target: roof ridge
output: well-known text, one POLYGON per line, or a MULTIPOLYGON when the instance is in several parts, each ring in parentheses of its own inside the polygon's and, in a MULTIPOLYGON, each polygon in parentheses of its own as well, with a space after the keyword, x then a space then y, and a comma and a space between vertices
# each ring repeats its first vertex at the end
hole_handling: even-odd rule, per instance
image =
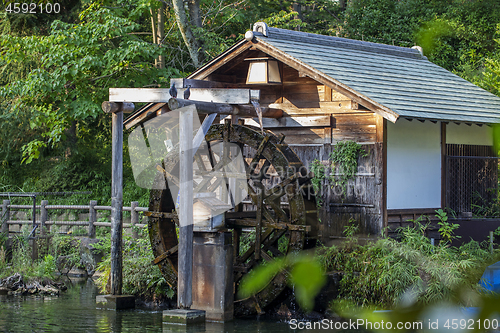
POLYGON ((423 59, 427 60, 427 57, 423 56, 417 49, 371 42, 351 39, 340 37, 324 35, 313 33, 276 28, 266 26, 263 30, 254 31, 254 34, 270 38, 285 40, 298 41, 313 44, 319 44, 325 46, 329 46, 338 47, 373 53, 385 54, 395 56, 416 59, 423 59))

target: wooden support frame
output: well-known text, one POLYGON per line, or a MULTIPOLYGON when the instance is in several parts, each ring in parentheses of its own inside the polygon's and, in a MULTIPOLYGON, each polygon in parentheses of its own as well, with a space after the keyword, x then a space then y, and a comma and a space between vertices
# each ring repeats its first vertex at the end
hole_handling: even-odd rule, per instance
MULTIPOLYGON (((255 98, 256 92, 252 89, 242 89, 206 88, 192 88, 190 91, 190 99, 193 100, 218 103, 239 104, 249 104, 252 98, 255 98)), ((168 88, 109 88, 109 96, 110 102, 140 102, 155 103, 168 102, 171 97, 168 88)), ((182 96, 185 89, 183 87, 178 89, 178 95, 182 96)))
POLYGON ((386 236, 387 236, 388 217, 387 212, 387 119, 383 118, 382 116, 377 114, 375 119, 376 123, 376 145, 378 145, 378 152, 376 160, 378 170, 379 170, 376 183, 382 186, 382 193, 379 204, 380 208, 380 212, 382 220, 382 227, 386 236))
POLYGON ((110 278, 112 295, 122 295, 122 241, 123 219, 122 208, 123 210, 123 111, 112 113, 112 178, 111 209, 111 271, 110 278))
POLYGON ((440 132, 441 138, 441 192, 441 207, 443 210, 446 206, 446 151, 446 122, 441 122, 441 134, 440 132))
POLYGON ((193 263, 193 179, 193 156, 192 152, 193 146, 193 121, 196 111, 196 105, 191 105, 184 108, 180 109, 179 121, 180 151, 180 189, 179 226, 178 269, 178 298, 177 302, 178 308, 190 308, 192 304, 192 285, 193 263))
MULTIPOLYGON (((190 105, 196 105, 198 113, 214 114, 213 113, 228 115, 234 115, 240 117, 258 117, 254 106, 250 105, 242 104, 237 105, 224 103, 209 102, 194 100, 187 100, 176 98, 169 98, 168 105, 171 110, 175 110, 190 105)), ((262 116, 269 118, 279 118, 283 116, 283 110, 265 107, 262 107, 262 116)))

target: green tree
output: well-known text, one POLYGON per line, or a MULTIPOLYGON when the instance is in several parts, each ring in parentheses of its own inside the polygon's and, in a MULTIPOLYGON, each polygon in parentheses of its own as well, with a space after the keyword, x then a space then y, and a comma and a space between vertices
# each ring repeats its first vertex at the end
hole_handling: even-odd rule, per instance
POLYGON ((116 12, 93 3, 80 14, 81 23, 73 24, 53 21, 49 36, 35 36, 19 37, 2 35, 0 41, 3 50, 1 60, 8 64, 17 64, 32 59, 40 59, 37 68, 32 69, 25 79, 10 82, 0 89, 1 96, 12 101, 4 117, 14 119, 27 110, 31 113, 30 128, 38 131, 39 137, 23 146, 24 161, 29 162, 38 157, 41 148, 49 146, 54 147, 64 141, 78 121, 84 120, 89 117, 96 118, 101 113, 100 104, 107 99, 107 88, 112 87, 142 87, 150 85, 164 84, 171 75, 180 75, 179 71, 169 68, 160 70, 154 67, 151 60, 157 57, 161 51, 157 46, 147 42, 134 33, 139 25, 116 12))

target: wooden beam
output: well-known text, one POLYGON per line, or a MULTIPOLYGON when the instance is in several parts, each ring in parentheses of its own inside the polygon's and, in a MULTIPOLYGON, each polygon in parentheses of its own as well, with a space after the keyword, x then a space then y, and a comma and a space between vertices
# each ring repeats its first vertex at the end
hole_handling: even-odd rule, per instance
POLYGON ((133 112, 135 107, 133 103, 124 103, 116 102, 104 101, 101 106, 103 111, 106 113, 110 113, 119 112, 129 113, 133 112))
MULTIPOLYGON (((297 116, 295 117, 282 117, 277 119, 269 118, 263 119, 263 126, 267 128, 297 127, 330 127, 330 116, 297 116)), ((256 126, 260 126, 258 118, 253 118, 246 121, 246 125, 256 126)))
MULTIPOLYGON (((227 115, 236 115, 240 117, 257 117, 257 114, 253 105, 235 105, 223 103, 216 103, 194 100, 187 100, 176 98, 172 98, 168 101, 169 109, 174 110, 190 105, 196 105, 198 112, 209 114, 215 113, 227 115)), ((263 117, 274 118, 280 118, 283 114, 282 110, 263 107, 262 112, 263 117)))
MULTIPOLYGON (((191 100, 220 103, 237 104, 248 104, 252 98, 258 100, 260 99, 260 93, 258 90, 254 90, 242 88, 236 89, 212 88, 190 88, 190 100, 191 100)), ((178 89, 178 96, 183 96, 185 90, 187 90, 183 88, 178 89)))
POLYGON ((122 295, 122 241, 123 219, 122 208, 123 210, 123 112, 114 112, 112 115, 112 177, 111 200, 111 263, 110 282, 112 295, 122 295))
MULTIPOLYGON (((190 91, 190 99, 209 102, 236 104, 246 104, 250 103, 251 96, 255 96, 257 92, 251 92, 250 89, 234 89, 212 88, 192 88, 190 91)), ((148 102, 152 103, 167 102, 171 97, 169 93, 169 89, 163 88, 109 88, 109 98, 111 102, 148 102)), ((178 96, 183 96, 185 89, 178 89, 178 96)))
POLYGON ((447 177, 446 170, 446 124, 445 122, 441 122, 441 175, 441 208, 444 209, 446 205, 446 175, 447 177))
POLYGON ((180 113, 179 119, 180 173, 180 187, 179 228, 178 263, 178 297, 177 302, 178 308, 190 308, 192 304, 192 282, 193 260, 193 156, 192 152, 193 130, 193 119, 196 113, 196 107, 193 105, 182 109, 180 113))
POLYGON ((332 101, 332 89, 329 87, 325 85, 324 88, 324 101, 332 101))
POLYGON ((149 119, 150 118, 155 116, 157 111, 165 106, 166 103, 157 103, 153 105, 152 105, 142 112, 137 114, 135 114, 128 118, 124 121, 124 125, 127 130, 149 119))
POLYGON ((383 124, 382 129, 383 132, 382 137, 383 140, 382 145, 382 169, 383 175, 382 182, 383 180, 382 187, 383 185, 382 194, 382 207, 383 227, 385 231, 386 237, 387 235, 388 218, 387 211, 387 176, 388 178, 387 171, 387 122, 388 120, 384 118, 382 121, 383 124))
POLYGON ((170 81, 171 85, 174 82, 177 89, 187 88, 189 85, 192 88, 235 88, 239 87, 236 84, 230 83, 212 81, 181 78, 172 78, 170 81))
POLYGON ((384 121, 383 123, 384 118, 380 115, 376 114, 375 116, 376 128, 376 142, 384 142, 384 121))

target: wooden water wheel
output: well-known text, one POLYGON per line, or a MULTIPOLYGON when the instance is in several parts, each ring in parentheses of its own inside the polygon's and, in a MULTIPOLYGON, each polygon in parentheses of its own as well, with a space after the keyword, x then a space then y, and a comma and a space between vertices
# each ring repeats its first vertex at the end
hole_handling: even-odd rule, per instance
MULTIPOLYGON (((235 297, 234 312, 235 316, 255 314, 275 300, 286 287, 286 273, 277 274, 268 285, 252 298, 238 299, 238 287, 242 277, 263 261, 271 261, 275 258, 310 247, 314 246, 318 228, 318 218, 314 195, 307 170, 292 149, 283 143, 284 137, 278 137, 268 131, 262 132, 258 129, 242 125, 231 125, 228 121, 225 125, 212 125, 205 138, 210 152, 208 158, 214 171, 218 171, 219 162, 225 157, 210 151, 210 146, 217 142, 228 142, 236 144, 246 153, 245 159, 246 179, 248 186, 247 200, 225 213, 225 228, 233 232, 235 297)), ((172 286, 176 286, 177 258, 177 245, 175 203, 170 190, 151 190, 150 207, 149 234, 155 258, 154 263, 158 265, 163 275, 172 286)), ((178 167, 178 154, 168 154, 164 162, 165 172, 170 173, 178 167)), ((195 161, 200 172, 207 169, 206 164, 207 158, 197 155, 195 161)), ((210 175, 204 175, 203 182, 212 192, 217 185, 210 175)))

